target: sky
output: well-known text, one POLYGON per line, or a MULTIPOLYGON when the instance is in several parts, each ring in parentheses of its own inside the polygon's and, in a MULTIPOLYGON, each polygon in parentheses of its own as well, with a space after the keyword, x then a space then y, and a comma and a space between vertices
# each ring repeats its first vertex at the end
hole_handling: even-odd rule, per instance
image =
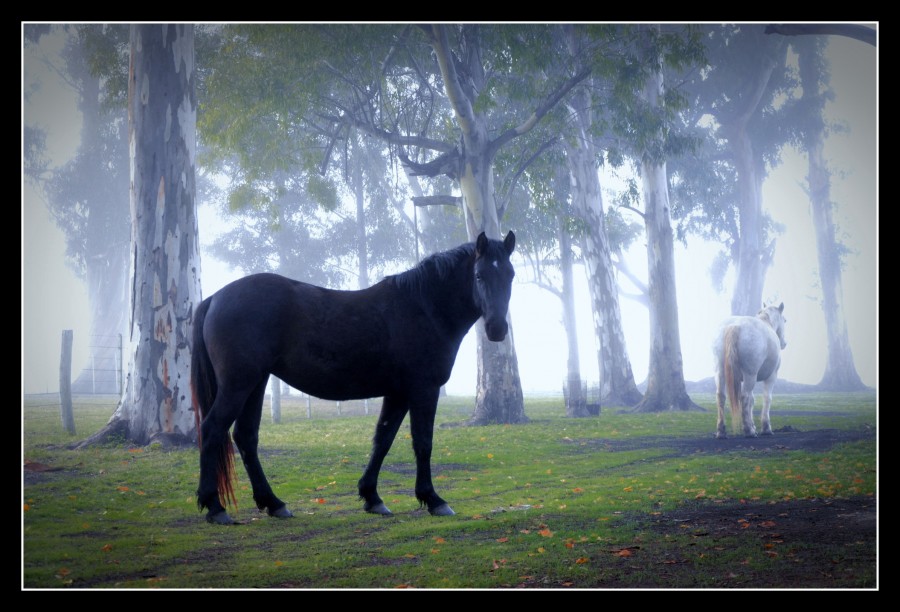
MULTIPOLYGON (((832 200, 837 203, 835 218, 842 241, 851 248, 843 274, 844 311, 856 368, 865 385, 877 386, 878 320, 878 231, 877 49, 858 41, 832 35, 828 44, 835 100, 826 108, 829 118, 847 124, 850 132, 831 135, 826 143, 825 157, 832 171, 832 200)), ((89 361, 89 309, 85 287, 64 264, 64 236, 49 217, 45 204, 22 180, 22 393, 58 392, 59 362, 62 330, 74 329, 73 379, 89 361)), ((803 189, 807 169, 805 157, 787 149, 781 165, 770 174, 763 187, 764 208, 788 229, 778 240, 774 263, 767 276, 763 300, 785 303, 787 349, 783 351, 779 379, 815 385, 825 369, 826 338, 816 274, 816 248, 808 199, 803 189)), ((712 288, 708 269, 717 246, 692 240, 688 249, 676 242, 676 274, 680 337, 686 380, 701 380, 714 374, 711 344, 719 322, 729 315, 733 270, 726 278, 724 292, 716 294, 712 288)), ((509 309, 524 393, 560 392, 566 373, 567 352, 560 300, 526 281, 527 274, 519 273, 514 286, 509 309)), ((80 134, 80 121, 71 91, 46 85, 23 111, 23 118, 46 127, 51 155, 61 164, 71 157, 80 134)), ((204 298, 243 274, 212 257, 206 249, 222 226, 210 206, 201 205, 198 210, 201 250, 201 285, 204 298)), ((649 357, 648 310, 630 299, 619 298, 627 348, 637 384, 646 379, 649 357)), ((580 365, 583 380, 596 381, 598 377, 597 353, 585 273, 580 265, 575 270, 580 365)), ((476 363, 474 332, 463 341, 447 391, 454 395, 475 395, 476 363)), ((632 270, 646 279, 646 248, 641 240, 625 255, 632 270)), ((38 73, 44 68, 30 64, 28 70, 38 73)))

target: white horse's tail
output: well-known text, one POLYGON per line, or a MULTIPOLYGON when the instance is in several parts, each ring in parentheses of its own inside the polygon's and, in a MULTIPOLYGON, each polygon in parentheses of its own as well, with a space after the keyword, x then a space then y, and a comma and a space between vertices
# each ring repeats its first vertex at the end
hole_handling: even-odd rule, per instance
POLYGON ((742 421, 741 417, 740 388, 742 381, 742 376, 740 372, 738 349, 738 343, 740 330, 738 326, 729 326, 724 332, 723 353, 723 363, 726 392, 730 404, 734 431, 740 431, 742 421), (737 379, 735 375, 736 370, 738 374, 737 379))

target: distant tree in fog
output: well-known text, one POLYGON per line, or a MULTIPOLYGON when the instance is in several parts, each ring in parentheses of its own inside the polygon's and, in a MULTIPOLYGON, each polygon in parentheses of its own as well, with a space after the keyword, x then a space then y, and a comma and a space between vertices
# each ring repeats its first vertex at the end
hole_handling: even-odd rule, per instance
MULTIPOLYGON (((79 144, 73 159, 62 166, 55 166, 47 159, 45 133, 33 124, 28 101, 24 106, 25 136, 25 174, 45 198, 50 214, 64 235, 66 243, 66 263, 86 286, 91 315, 89 337, 79 340, 91 346, 94 360, 110 371, 119 358, 117 337, 127 330, 128 269, 130 234, 128 155, 125 105, 110 86, 109 67, 121 71, 128 67, 122 51, 127 43, 127 26, 85 25, 39 27, 30 25, 24 51, 28 58, 24 63, 26 71, 32 62, 42 61, 41 38, 52 33, 66 37, 59 64, 52 67, 58 79, 74 90, 82 122, 79 144)), ((120 391, 115 375, 92 380, 92 373, 84 370, 72 385, 74 392, 116 393, 120 391)))
POLYGON ((710 126, 713 132, 696 155, 672 158, 672 202, 679 237, 691 231, 723 245, 723 252, 713 265, 714 281, 720 282, 729 266, 734 265, 736 276, 731 302, 731 313, 737 315, 755 315, 762 305, 765 276, 773 260, 776 242, 775 235, 780 230, 763 211, 762 186, 769 169, 780 162, 780 150, 787 142, 787 133, 784 129, 784 106, 778 102, 796 86, 785 64, 787 44, 784 38, 766 36, 762 25, 738 24, 734 25, 702 25, 708 62, 704 69, 693 73, 683 89, 691 98, 683 114, 686 130, 706 131, 710 126))
POLYGON ((833 95, 829 87, 829 69, 824 54, 828 40, 821 37, 810 37, 791 42, 791 46, 797 53, 802 96, 796 103, 796 113, 789 124, 796 130, 798 143, 807 154, 808 162, 807 186, 816 238, 819 269, 818 273, 822 294, 821 305, 825 316, 827 340, 826 369, 818 385, 820 389, 832 391, 856 391, 866 389, 855 367, 843 306, 842 268, 846 247, 838 240, 837 229, 833 216, 835 205, 830 196, 831 176, 824 154, 825 138, 831 128, 825 124, 824 111, 825 104, 833 95))

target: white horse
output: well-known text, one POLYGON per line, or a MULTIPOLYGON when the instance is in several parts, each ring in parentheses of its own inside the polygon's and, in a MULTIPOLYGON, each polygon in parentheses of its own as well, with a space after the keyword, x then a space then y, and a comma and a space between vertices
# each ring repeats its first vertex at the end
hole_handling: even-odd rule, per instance
POLYGON ((716 392, 718 412, 716 438, 727 438, 724 416, 726 393, 731 407, 733 426, 736 434, 742 424, 744 436, 757 437, 753 417, 754 400, 753 391, 756 382, 762 381, 764 385, 764 402, 761 418, 761 434, 772 435, 769 415, 773 387, 781 362, 781 350, 787 346, 784 337, 786 320, 783 315, 784 303, 777 306, 764 306, 756 316, 733 316, 723 321, 713 346, 716 363, 716 392))

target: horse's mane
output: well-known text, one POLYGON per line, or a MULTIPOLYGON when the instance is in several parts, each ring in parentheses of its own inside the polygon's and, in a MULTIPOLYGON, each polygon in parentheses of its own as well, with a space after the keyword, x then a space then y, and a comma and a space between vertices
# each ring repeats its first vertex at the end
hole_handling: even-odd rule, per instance
POLYGON ((417 296, 427 295, 430 289, 448 279, 457 268, 461 262, 473 255, 475 247, 475 243, 467 243, 446 251, 435 253, 427 257, 412 269, 397 274, 390 277, 397 287, 405 290, 417 296))

